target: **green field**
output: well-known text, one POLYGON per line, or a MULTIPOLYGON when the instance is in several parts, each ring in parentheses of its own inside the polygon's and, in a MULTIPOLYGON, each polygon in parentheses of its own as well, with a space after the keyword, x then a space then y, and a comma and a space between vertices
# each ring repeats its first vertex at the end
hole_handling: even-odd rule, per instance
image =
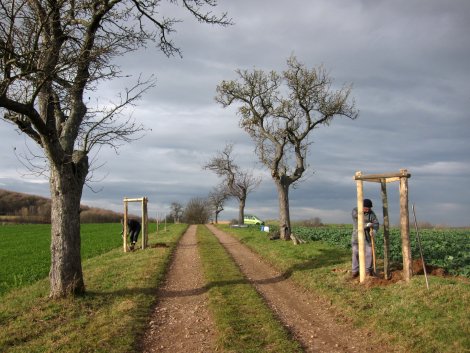
MULTIPOLYGON (((38 280, 47 277, 50 269, 50 225, 35 224, 37 225, 24 224, 26 225, 12 225, 0 226, 0 277, 0 296, 4 294, 11 289, 33 283, 38 280)), ((122 245, 122 239, 120 235, 121 229, 121 224, 81 224, 81 252, 83 260, 94 257, 109 251, 122 245)), ((154 230, 153 228, 148 231, 154 230)))

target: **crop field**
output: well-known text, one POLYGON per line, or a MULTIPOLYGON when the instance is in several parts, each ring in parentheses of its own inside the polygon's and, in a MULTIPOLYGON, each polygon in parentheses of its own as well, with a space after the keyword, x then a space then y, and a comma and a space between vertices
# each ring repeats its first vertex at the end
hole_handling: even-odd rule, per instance
MULTIPOLYGON (((51 229, 50 225, 36 224, 34 225, 27 224, 23 225, 12 225, 0 226, 0 296, 4 294, 12 288, 19 287, 33 283, 38 280, 48 276, 50 265, 50 233, 51 229)), ((121 229, 121 224, 113 224, 106 223, 102 224, 82 224, 81 229, 81 249, 82 259, 86 259, 94 257, 115 248, 122 246, 122 239, 120 235, 121 229)))
MULTIPOLYGON (((426 264, 439 267, 445 269, 449 274, 470 277, 470 230, 466 229, 424 229, 419 231, 420 238, 426 264)), ((304 227, 298 226, 293 228, 293 232, 298 236, 307 241, 319 241, 319 240, 345 248, 351 248, 350 242, 352 230, 352 226, 340 225, 342 226, 308 227, 304 227)), ((390 230, 390 249, 391 261, 398 263, 402 262, 400 231, 397 227, 390 230)), ((414 230, 410 230, 410 236, 413 258, 419 258, 419 247, 414 230)), ((377 254, 379 258, 383 258, 383 235, 381 231, 375 238, 376 248, 377 254)))

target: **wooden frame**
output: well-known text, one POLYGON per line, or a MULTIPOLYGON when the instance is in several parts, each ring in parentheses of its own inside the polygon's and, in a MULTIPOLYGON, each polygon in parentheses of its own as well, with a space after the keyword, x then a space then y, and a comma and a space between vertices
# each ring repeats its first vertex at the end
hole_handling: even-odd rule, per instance
POLYGON ((411 176, 406 169, 402 169, 397 173, 391 173, 363 175, 361 171, 356 171, 354 179, 356 180, 357 192, 358 226, 359 267, 360 283, 364 282, 366 274, 365 271, 365 240, 363 210, 363 181, 380 183, 383 207, 384 225, 384 271, 386 279, 390 279, 390 259, 389 236, 388 202, 386 186, 387 183, 398 181, 400 182, 399 190, 400 194, 400 221, 403 262, 403 277, 408 283, 412 276, 412 261, 410 241, 409 222, 408 191, 408 180, 411 176))
POLYGON ((141 245, 142 249, 146 248, 148 244, 148 214, 147 207, 148 199, 147 197, 137 198, 129 198, 125 197, 123 200, 124 204, 124 208, 123 231, 123 248, 124 252, 128 252, 127 241, 127 230, 128 208, 128 202, 142 202, 142 214, 141 225, 142 223, 141 232, 142 230, 141 245))

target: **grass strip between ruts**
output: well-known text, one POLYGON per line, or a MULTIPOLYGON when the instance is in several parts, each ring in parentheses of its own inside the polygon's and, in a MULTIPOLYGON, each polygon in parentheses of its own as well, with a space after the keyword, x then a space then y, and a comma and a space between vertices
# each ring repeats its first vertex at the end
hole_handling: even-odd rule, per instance
POLYGON ((149 248, 124 254, 121 247, 84 261, 83 268, 87 293, 83 296, 59 300, 48 300, 49 283, 47 279, 39 281, 34 284, 13 290, 4 296, 0 304, 0 351, 5 353, 20 352, 111 352, 115 353, 136 351, 138 342, 145 329, 150 311, 156 300, 155 290, 163 278, 171 255, 178 240, 188 225, 169 225, 167 232, 159 232, 157 236, 150 234, 149 248))
POLYGON ((198 226, 197 232, 198 244, 207 285, 211 312, 213 313, 219 334, 218 345, 222 351, 231 352, 274 352, 285 353, 303 351, 297 342, 290 338, 288 333, 274 316, 258 293, 248 282, 232 259, 215 237, 205 226, 198 226))
POLYGON ((280 240, 270 241, 268 235, 257 228, 233 228, 223 225, 217 225, 220 229, 231 234, 301 286, 320 295, 327 300, 338 313, 338 317, 351 322, 355 325, 374 332, 377 339, 389 341, 403 352, 438 352, 443 353, 470 352, 470 281, 465 278, 429 276, 430 290, 426 290, 424 275, 413 276, 409 283, 402 281, 374 286, 374 280, 362 285, 350 279, 351 255, 350 251, 319 241, 313 241, 297 246, 290 242, 280 240))

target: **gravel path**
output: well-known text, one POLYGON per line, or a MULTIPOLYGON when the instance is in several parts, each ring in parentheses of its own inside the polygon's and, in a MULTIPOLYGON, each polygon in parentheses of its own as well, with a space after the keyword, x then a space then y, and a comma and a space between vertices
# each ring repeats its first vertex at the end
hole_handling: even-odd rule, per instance
MULTIPOLYGON (((385 344, 374 343, 373 335, 353 328, 347 323, 343 322, 329 309, 330 305, 311 292, 302 289, 281 273, 274 270, 257 255, 233 237, 211 225, 207 225, 210 230, 227 250, 248 280, 264 298, 266 302, 283 324, 301 344, 306 352, 342 353, 369 352, 395 352, 385 344)), ((190 226, 178 244, 164 284, 157 292, 158 302, 143 340, 142 345, 144 353, 163 352, 173 353, 214 352, 222 352, 216 346, 216 332, 213 320, 208 309, 208 299, 197 247, 196 226, 190 226)))
POLYGON ((143 353, 159 352, 172 353, 215 352, 215 331, 213 321, 208 310, 208 299, 202 274, 202 269, 197 247, 196 232, 196 226, 191 225, 182 237, 176 249, 164 285, 157 291, 158 303, 152 316, 148 330, 144 336, 143 345, 143 353))

